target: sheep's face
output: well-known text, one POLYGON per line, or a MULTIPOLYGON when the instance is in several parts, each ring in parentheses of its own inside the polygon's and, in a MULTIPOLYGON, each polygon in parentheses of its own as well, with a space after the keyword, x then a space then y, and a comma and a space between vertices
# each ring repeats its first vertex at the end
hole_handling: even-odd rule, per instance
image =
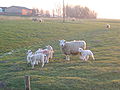
POLYGON ((26 54, 28 54, 33 51, 29 50, 28 51, 26 54))
POLYGON ((49 45, 45 47, 47 48, 47 49, 52 47, 49 45))
POLYGON ((59 40, 60 44, 60 46, 64 46, 65 44, 65 40, 59 40))
POLYGON ((80 52, 84 49, 81 48, 80 47, 78 51, 80 52))

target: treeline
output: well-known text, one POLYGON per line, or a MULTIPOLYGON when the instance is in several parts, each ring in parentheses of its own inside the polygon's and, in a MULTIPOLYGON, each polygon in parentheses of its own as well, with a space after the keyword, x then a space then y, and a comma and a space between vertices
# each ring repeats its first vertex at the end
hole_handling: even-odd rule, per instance
POLYGON ((72 6, 66 5, 66 9, 65 7, 66 13, 66 17, 74 18, 83 19, 96 19, 97 17, 97 13, 96 12, 91 10, 87 7, 83 7, 78 5, 76 6, 72 6))
MULTIPOLYGON (((95 11, 91 10, 87 7, 83 7, 78 5, 77 6, 73 6, 67 5, 65 7, 65 16, 66 18, 70 18, 85 19, 96 19, 97 17, 97 13, 95 11)), ((49 17, 63 17, 63 9, 62 5, 58 4, 60 5, 57 5, 57 7, 53 9, 51 13, 49 12, 51 11, 40 9, 40 10, 36 8, 33 8, 32 11, 32 15, 34 16, 49 17)))
POLYGON ((40 10, 37 8, 33 8, 32 11, 32 15, 35 16, 48 17, 50 17, 51 16, 49 11, 47 10, 40 9, 40 10))

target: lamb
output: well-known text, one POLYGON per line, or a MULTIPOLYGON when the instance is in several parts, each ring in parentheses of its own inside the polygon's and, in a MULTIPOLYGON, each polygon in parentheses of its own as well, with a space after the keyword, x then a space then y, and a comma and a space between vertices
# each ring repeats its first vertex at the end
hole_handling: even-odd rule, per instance
POLYGON ((49 59, 52 59, 53 57, 54 51, 52 46, 48 45, 47 47, 46 45, 46 49, 50 50, 49 51, 49 59))
POLYGON ((46 55, 44 62, 45 60, 45 63, 49 63, 50 53, 51 52, 47 49, 40 49, 40 48, 34 53, 38 54, 41 53, 46 55))
POLYGON ((42 53, 37 54, 39 53, 34 53, 30 50, 28 50, 27 55, 27 63, 30 63, 32 65, 32 69, 34 69, 34 65, 40 63, 38 62, 42 62, 42 68, 44 66, 44 62, 46 55, 42 53))
POLYGON ((35 64, 37 64, 41 62, 42 64, 42 68, 44 66, 45 62, 46 55, 42 53, 36 53, 38 54, 34 54, 35 62, 35 64))
POLYGON ((78 49, 81 48, 86 49, 86 42, 84 41, 78 41, 74 40, 74 41, 67 42, 64 40, 60 40, 59 39, 62 52, 66 55, 66 60, 70 60, 70 55, 78 55, 79 53, 78 49))
POLYGON ((81 54, 80 60, 81 59, 82 59, 86 61, 90 58, 88 57, 91 56, 93 60, 95 60, 94 56, 91 50, 84 50, 81 48, 78 49, 78 50, 81 54))
POLYGON ((44 62, 45 60, 45 63, 49 63, 49 52, 50 54, 49 50, 45 49, 43 49, 39 48, 35 53, 39 53, 37 54, 41 53, 46 55, 44 62))
POLYGON ((26 52, 27 56, 27 64, 31 62, 33 55, 33 54, 31 50, 28 50, 27 54, 26 52))
POLYGON ((47 47, 46 45, 46 49, 42 49, 40 48, 34 53, 42 53, 46 55, 45 62, 48 63, 49 63, 49 59, 52 59, 53 57, 54 50, 53 50, 52 46, 48 45, 47 47))

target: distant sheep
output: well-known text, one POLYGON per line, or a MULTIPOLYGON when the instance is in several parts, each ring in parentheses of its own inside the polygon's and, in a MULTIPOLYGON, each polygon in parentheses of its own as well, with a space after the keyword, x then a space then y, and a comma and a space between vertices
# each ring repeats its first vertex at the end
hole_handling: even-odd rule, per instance
POLYGON ((66 60, 70 60, 70 55, 78 55, 79 54, 78 49, 81 48, 86 49, 86 42, 84 41, 74 41, 76 40, 68 42, 67 42, 64 40, 59 40, 62 52, 66 55, 66 60))
POLYGON ((42 68, 44 66, 44 62, 46 55, 42 53, 38 54, 39 53, 34 53, 30 50, 28 50, 27 55, 27 63, 30 63, 32 65, 32 69, 33 69, 35 64, 37 64, 41 62, 42 64, 42 68))
POLYGON ((80 60, 81 59, 82 59, 86 61, 90 58, 88 57, 91 56, 93 60, 95 60, 94 56, 91 50, 84 50, 81 48, 78 49, 78 50, 81 54, 80 60))
POLYGON ((32 21, 36 22, 35 21, 39 22, 43 22, 44 21, 40 18, 32 18, 32 21))
POLYGON ((72 18, 72 21, 76 21, 76 18, 72 18))
POLYGON ((110 29, 110 24, 106 24, 106 28, 109 29, 110 29))

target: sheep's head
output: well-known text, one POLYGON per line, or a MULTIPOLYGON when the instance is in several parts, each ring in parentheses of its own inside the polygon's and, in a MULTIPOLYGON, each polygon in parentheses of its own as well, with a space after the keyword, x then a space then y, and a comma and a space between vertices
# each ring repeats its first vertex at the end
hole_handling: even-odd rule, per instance
POLYGON ((48 45, 47 47, 46 45, 46 49, 53 51, 53 50, 52 46, 48 45))
POLYGON ((29 50, 28 51, 26 54, 28 54, 33 51, 29 50))
POLYGON ((60 46, 64 46, 65 44, 65 40, 59 40, 60 44, 60 46))
POLYGON ((48 48, 47 49, 52 47, 49 45, 48 45, 44 47, 48 48))
POLYGON ((79 52, 83 52, 81 51, 84 49, 80 48, 78 50, 79 52))

